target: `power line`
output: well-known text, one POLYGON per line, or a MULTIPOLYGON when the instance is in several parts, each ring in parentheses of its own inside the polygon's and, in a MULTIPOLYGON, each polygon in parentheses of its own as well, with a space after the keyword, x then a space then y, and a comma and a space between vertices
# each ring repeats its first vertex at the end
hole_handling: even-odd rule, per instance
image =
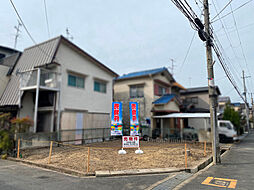
MULTIPOLYGON (((237 55, 234 49, 230 38, 227 32, 222 20, 218 14, 218 16, 220 21, 224 32, 227 38, 227 40, 228 40, 233 53, 234 53, 236 59, 239 60, 237 55)), ((212 2, 216 12, 218 13, 217 9, 213 0, 212 1, 212 2)), ((238 61, 237 62, 238 64, 241 69, 242 71, 243 69, 241 65, 240 65, 238 61)))
MULTIPOLYGON (((200 38, 204 41, 206 41, 210 42, 216 54, 218 60, 231 84, 232 84, 236 91, 245 103, 245 100, 242 95, 230 71, 228 66, 227 65, 217 44, 215 40, 213 42, 213 32, 212 28, 208 29, 211 30, 211 35, 210 35, 203 31, 204 27, 204 26, 199 19, 200 23, 195 22, 195 20, 194 16, 192 16, 196 14, 190 14, 190 10, 186 10, 186 6, 183 6, 183 4, 181 1, 175 0, 171 0, 177 7, 188 19, 195 28, 194 29, 198 31, 199 31, 200 38)), ((222 22, 223 28, 224 26, 222 22)))
POLYGON ((218 13, 217 13, 216 17, 215 15, 212 20, 216 18, 218 16, 220 15, 218 14, 220 14, 229 6, 227 5, 231 5, 232 0, 231 0, 223 7, 225 8, 221 8, 223 9, 218 13))
POLYGON ((188 56, 193 42, 195 37, 196 32, 195 31, 193 35, 190 43, 187 51, 183 61, 180 67, 180 71, 178 72, 181 72, 184 65, 186 61, 188 56))
POLYGON ((214 20, 214 19, 215 18, 211 19, 211 23, 213 23, 231 14, 237 10, 241 8, 247 4, 253 1, 254 0, 250 0, 248 1, 237 8, 232 11, 231 11, 228 13, 222 16, 218 19, 214 20))
MULTIPOLYGON (((237 25, 237 23, 233 12, 232 11, 232 16, 234 20, 234 24, 236 28, 238 38, 240 43, 241 51, 243 55, 246 66, 247 69, 249 74, 251 73, 249 73, 250 69, 249 71, 247 60, 243 49, 242 43, 239 32, 237 25)), ((233 10, 231 4, 230 6, 231 10, 233 10)), ((252 89, 253 87, 253 82, 252 84, 252 89)))
POLYGON ((226 54, 226 52, 223 47, 218 38, 216 34, 214 33, 215 40, 217 41, 218 45, 222 51, 222 52, 225 56, 225 57, 230 65, 231 65, 232 69, 233 72, 234 70, 236 78, 237 79, 239 84, 242 84, 240 77, 241 79, 241 77, 238 73, 236 68, 235 68, 234 64, 231 64, 232 61, 230 59, 226 54))
POLYGON ((44 0, 44 6, 45 16, 47 27, 48 34, 48 38, 50 38, 50 34, 49 25, 48 17, 47 10, 46 0, 44 0))
POLYGON ((12 6, 14 9, 20 21, 28 35, 33 42, 34 44, 38 44, 36 42, 28 30, 22 19, 17 10, 12 0, 9 0, 12 5, 12 6))
MULTIPOLYGON (((19 20, 24 28, 26 32, 34 44, 37 45, 36 41, 34 39, 28 30, 21 17, 17 10, 17 9, 14 4, 12 0, 9 0, 15 12, 19 19, 19 20)), ((39 46, 36 46, 39 50, 50 58, 51 58, 53 57, 46 52, 39 46)), ((57 60, 56 56, 55 59, 57 60)))

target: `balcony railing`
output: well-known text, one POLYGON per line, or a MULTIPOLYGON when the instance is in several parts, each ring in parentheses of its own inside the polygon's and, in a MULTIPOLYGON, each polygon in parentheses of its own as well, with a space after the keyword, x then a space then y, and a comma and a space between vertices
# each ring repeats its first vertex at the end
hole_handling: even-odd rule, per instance
POLYGON ((59 89, 60 79, 60 74, 54 71, 46 69, 36 69, 32 70, 26 71, 20 73, 21 77, 20 78, 20 86, 21 90, 32 89, 37 87, 38 73, 40 73, 39 81, 40 79, 39 86, 40 88, 55 89, 59 89))

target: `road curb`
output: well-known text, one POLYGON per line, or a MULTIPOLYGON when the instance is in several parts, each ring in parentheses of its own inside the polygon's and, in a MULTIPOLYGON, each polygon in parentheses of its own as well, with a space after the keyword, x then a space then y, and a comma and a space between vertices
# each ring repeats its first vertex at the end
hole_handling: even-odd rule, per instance
POLYGON ((95 176, 98 177, 107 177, 116 176, 133 175, 137 175, 154 174, 171 173, 185 171, 185 169, 183 168, 157 168, 153 169, 140 169, 130 170, 112 171, 108 170, 102 171, 95 171, 95 176))
POLYGON ((197 173, 198 171, 203 169, 207 166, 213 161, 213 157, 211 156, 208 158, 207 158, 204 160, 198 165, 197 166, 185 169, 186 172, 191 173, 197 173))
POLYGON ((41 164, 30 161, 28 161, 16 158, 8 157, 7 160, 18 162, 24 163, 26 164, 33 165, 39 167, 48 169, 59 172, 68 174, 77 176, 81 177, 88 176, 93 176, 96 174, 92 173, 84 173, 76 170, 63 168, 45 164, 41 164))

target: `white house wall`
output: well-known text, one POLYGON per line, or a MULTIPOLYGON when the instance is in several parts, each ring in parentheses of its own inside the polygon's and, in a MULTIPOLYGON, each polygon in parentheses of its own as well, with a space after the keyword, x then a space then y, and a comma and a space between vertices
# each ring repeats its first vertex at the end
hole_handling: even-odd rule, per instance
POLYGON ((66 109, 85 110, 89 112, 107 113, 111 113, 112 91, 112 82, 113 76, 92 62, 90 58, 84 56, 78 53, 66 45, 62 43, 60 46, 56 56, 56 60, 61 64, 62 77, 61 90, 61 108, 62 110, 66 109), (77 88, 68 86, 68 71, 75 72, 86 76, 85 79, 85 89, 77 88), (94 92, 94 78, 100 79, 107 82, 107 86, 106 93, 94 92))

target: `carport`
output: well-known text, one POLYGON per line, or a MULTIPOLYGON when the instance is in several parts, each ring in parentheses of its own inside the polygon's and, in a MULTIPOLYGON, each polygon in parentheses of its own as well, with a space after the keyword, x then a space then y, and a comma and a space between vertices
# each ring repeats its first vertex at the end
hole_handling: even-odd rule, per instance
POLYGON ((153 116, 154 119, 160 119, 160 124, 161 137, 164 138, 164 128, 168 126, 165 126, 165 121, 166 119, 175 118, 180 119, 180 136, 182 140, 183 138, 183 128, 189 126, 184 126, 184 124, 183 120, 186 119, 195 119, 193 120, 192 121, 193 125, 196 125, 196 129, 202 129, 207 132, 210 127, 210 113, 172 113, 170 114, 158 116, 153 116), (196 118, 196 122, 195 124, 195 120, 196 118))

